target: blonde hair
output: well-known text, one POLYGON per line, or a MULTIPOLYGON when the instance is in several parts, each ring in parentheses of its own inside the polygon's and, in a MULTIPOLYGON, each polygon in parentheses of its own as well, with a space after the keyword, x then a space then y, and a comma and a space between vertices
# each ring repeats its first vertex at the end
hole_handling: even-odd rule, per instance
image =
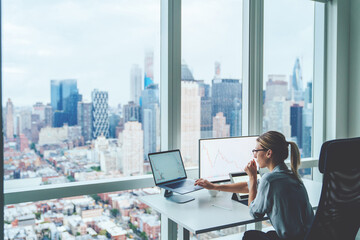
MULTIPOLYGON (((289 151, 288 146, 290 143, 291 149, 291 170, 296 178, 300 181, 301 181, 300 177, 298 173, 298 169, 300 165, 300 154, 299 149, 296 143, 294 142, 287 142, 284 135, 282 133, 275 131, 269 131, 257 137, 257 142, 263 147, 267 149, 271 149, 273 153, 274 157, 275 160, 279 161, 284 162, 287 158, 289 155, 289 151)), ((281 163, 279 162, 276 164, 281 163)))

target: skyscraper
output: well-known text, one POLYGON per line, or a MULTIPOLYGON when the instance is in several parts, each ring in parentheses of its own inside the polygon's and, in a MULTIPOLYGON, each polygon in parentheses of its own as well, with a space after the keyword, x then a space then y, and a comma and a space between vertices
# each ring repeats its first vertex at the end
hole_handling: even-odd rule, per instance
POLYGON ((242 134, 242 107, 241 100, 237 98, 235 98, 233 102, 233 110, 231 116, 231 126, 232 126, 230 135, 233 136, 241 136, 242 134))
POLYGON ((212 79, 212 117, 216 116, 217 113, 222 112, 226 120, 226 124, 230 125, 230 132, 236 132, 232 129, 234 128, 233 124, 234 122, 232 118, 232 114, 234 110, 234 98, 241 103, 242 92, 242 85, 238 79, 212 79))
POLYGON ((108 92, 104 91, 99 91, 98 89, 94 89, 92 92, 92 126, 93 139, 95 139, 99 136, 104 135, 107 139, 109 136, 109 128, 108 97, 108 92))
POLYGON ((131 101, 127 103, 129 104, 124 105, 123 110, 124 121, 125 123, 131 120, 132 121, 136 121, 141 122, 141 110, 139 105, 131 101))
POLYGON ((301 106, 298 104, 293 104, 291 107, 290 112, 291 110, 291 118, 290 122, 291 126, 291 137, 296 137, 296 141, 300 149, 301 148, 302 150, 302 144, 303 144, 302 140, 303 132, 303 121, 302 123, 303 117, 303 106, 301 106))
POLYGON ((304 100, 303 93, 303 86, 302 71, 299 58, 297 58, 294 65, 293 70, 290 89, 291 93, 291 99, 295 102, 299 102, 303 100, 304 100))
POLYGON ((134 121, 130 121, 125 123, 121 138, 122 151, 123 155, 122 154, 123 160, 123 172, 125 176, 143 174, 144 157, 143 152, 143 132, 142 128, 141 123, 134 121))
POLYGON ((218 112, 214 118, 213 116, 213 137, 216 138, 225 137, 229 137, 230 135, 230 128, 229 124, 226 124, 226 119, 223 114, 222 112, 218 112))
POLYGON ((116 138, 116 126, 117 128, 119 121, 120 123, 120 116, 116 114, 112 113, 109 117, 109 137, 112 138, 116 138))
POLYGON ((185 166, 193 166, 197 164, 198 158, 198 140, 201 136, 200 132, 201 128, 200 126, 201 122, 201 109, 200 111, 201 103, 201 98, 199 92, 199 86, 198 82, 194 80, 193 76, 187 65, 182 65, 181 74, 181 128, 181 145, 182 155, 184 159, 185 166))
POLYGON ((130 88, 131 86, 130 95, 131 93, 130 100, 132 101, 139 105, 140 103, 140 99, 142 88, 142 77, 141 68, 136 64, 134 64, 131 69, 130 80, 130 88))
POLYGON ((12 102, 10 98, 9 98, 6 104, 6 136, 9 140, 10 139, 14 137, 14 107, 12 102))
POLYGON ((266 95, 264 105, 264 112, 263 125, 264 131, 272 130, 282 132, 287 138, 291 137, 290 114, 290 109, 291 103, 288 99, 288 83, 286 80, 286 75, 269 75, 266 84, 266 95))
POLYGON ((78 102, 78 106, 77 111, 78 109, 77 119, 78 125, 81 126, 81 132, 85 142, 93 140, 92 139, 92 103, 78 102))
POLYGON ((156 134, 159 132, 160 124, 158 120, 158 117, 160 113, 159 106, 159 89, 157 84, 151 84, 144 89, 142 93, 142 119, 144 135, 144 158, 147 159, 148 153, 155 152, 157 149, 157 140, 161 137, 156 134))
POLYGON ((153 83, 154 83, 153 69, 153 65, 154 59, 153 61, 154 55, 153 51, 149 50, 148 49, 145 53, 144 70, 144 89, 149 85, 153 83))
POLYGON ((51 105, 54 111, 63 111, 64 114, 60 115, 58 114, 55 116, 54 114, 54 124, 55 122, 61 126, 65 123, 68 123, 69 127, 77 124, 77 102, 81 100, 81 96, 78 92, 77 85, 77 81, 74 79, 66 79, 64 80, 51 80, 51 105), (61 116, 61 119, 55 119, 56 116, 61 116), (62 119, 65 122, 61 122, 62 119))
POLYGON ((198 81, 200 93, 201 101, 201 138, 207 138, 212 137, 212 119, 211 112, 212 114, 211 100, 210 93, 211 89, 209 84, 206 84, 202 81, 198 81))

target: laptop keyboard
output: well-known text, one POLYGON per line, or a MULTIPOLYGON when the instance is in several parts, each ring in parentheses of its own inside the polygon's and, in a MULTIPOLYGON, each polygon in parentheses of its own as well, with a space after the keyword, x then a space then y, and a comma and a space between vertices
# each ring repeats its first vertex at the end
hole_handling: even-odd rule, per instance
POLYGON ((189 181, 182 181, 180 182, 179 182, 174 183, 170 184, 165 185, 170 188, 175 188, 189 186, 194 186, 194 183, 189 181))

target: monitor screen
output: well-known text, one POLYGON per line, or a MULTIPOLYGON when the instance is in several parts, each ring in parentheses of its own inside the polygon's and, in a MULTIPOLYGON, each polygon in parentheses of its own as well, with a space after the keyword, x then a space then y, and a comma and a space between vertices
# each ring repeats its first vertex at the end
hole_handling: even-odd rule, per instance
POLYGON ((229 181, 229 173, 236 172, 242 172, 247 163, 254 158, 251 150, 255 148, 257 136, 247 136, 245 137, 235 137, 221 138, 201 139, 199 141, 199 174, 200 178, 205 178, 212 182, 229 181))
POLYGON ((186 174, 179 150, 172 150, 174 151, 161 152, 149 154, 149 159, 153 173, 154 179, 156 185, 167 182, 179 179, 186 178, 186 174))

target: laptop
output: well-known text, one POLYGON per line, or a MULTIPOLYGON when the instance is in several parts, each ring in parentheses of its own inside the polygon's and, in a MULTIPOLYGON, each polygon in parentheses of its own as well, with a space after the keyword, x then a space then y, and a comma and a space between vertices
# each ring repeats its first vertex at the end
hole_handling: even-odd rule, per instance
POLYGON ((194 186, 195 180, 187 179, 187 177, 183 162, 181 157, 180 150, 170 150, 172 151, 167 151, 148 154, 149 159, 156 187, 157 186, 173 192, 180 194, 184 194, 199 190, 203 188, 199 186, 194 186))

